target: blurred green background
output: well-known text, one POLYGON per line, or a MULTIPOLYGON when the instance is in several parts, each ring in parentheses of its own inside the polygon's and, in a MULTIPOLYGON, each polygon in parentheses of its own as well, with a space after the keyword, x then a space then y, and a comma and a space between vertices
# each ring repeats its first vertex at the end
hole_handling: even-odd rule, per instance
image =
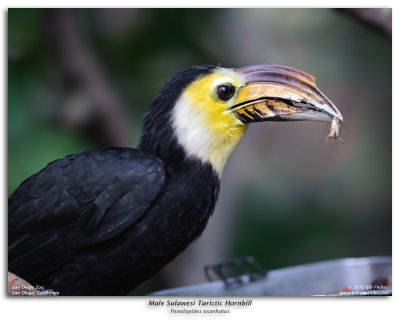
POLYGON ((160 289, 204 282, 203 268, 205 264, 222 262, 233 258, 252 255, 266 268, 271 269, 336 258, 381 255, 391 255, 392 220, 391 211, 391 95, 391 37, 339 11, 330 9, 90 9, 64 10, 8 9, 8 193, 12 193, 22 181, 45 166, 49 162, 73 153, 105 146, 135 146, 140 136, 142 115, 164 81, 182 68, 202 64, 219 64, 228 68, 260 63, 278 63, 293 66, 316 76, 318 86, 339 109, 345 118, 342 135, 345 144, 335 141, 319 143, 328 133, 329 124, 313 123, 262 123, 252 125, 224 171, 220 198, 214 214, 203 236, 157 276, 137 289, 131 294, 144 294, 160 289))

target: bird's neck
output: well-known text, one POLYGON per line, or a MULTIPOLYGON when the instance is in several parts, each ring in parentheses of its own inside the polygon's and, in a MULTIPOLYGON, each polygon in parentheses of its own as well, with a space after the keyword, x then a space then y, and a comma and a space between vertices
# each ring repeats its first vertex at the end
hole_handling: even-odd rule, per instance
POLYGON ((165 128, 165 131, 163 131, 158 134, 149 134, 143 133, 141 140, 138 146, 139 149, 153 154, 161 160, 162 160, 168 175, 174 174, 187 170, 187 163, 185 153, 183 149, 179 144, 173 134, 172 130, 169 128, 165 128))
POLYGON ((189 160, 199 161, 204 166, 210 165, 220 179, 226 162, 246 131, 246 126, 242 124, 235 118, 231 124, 226 125, 217 117, 207 116, 204 110, 207 106, 194 107, 192 102, 186 95, 182 95, 173 106, 160 94, 155 98, 145 116, 142 136, 138 147, 142 150, 149 152, 155 155, 163 161, 164 165, 169 166, 175 170, 181 168, 185 169, 189 160))
POLYGON ((200 165, 202 166, 211 168, 214 174, 220 177, 220 172, 218 172, 212 164, 203 161, 195 156, 187 153, 187 151, 178 140, 172 126, 165 125, 169 120, 169 115, 161 114, 154 116, 155 120, 151 122, 149 121, 145 121, 142 136, 138 146, 139 149, 153 154, 163 162, 166 170, 167 175, 182 175, 192 174, 192 171, 198 171, 200 165))
POLYGON ((142 150, 152 153, 158 157, 164 163, 166 174, 166 189, 163 197, 167 198, 169 205, 176 206, 182 203, 182 208, 188 208, 188 211, 176 210, 171 209, 166 213, 170 216, 168 220, 172 223, 162 234, 166 234, 172 232, 171 237, 179 234, 181 239, 175 239, 184 245, 178 249, 180 251, 195 238, 199 236, 204 229, 210 216, 212 213, 219 193, 220 179, 218 174, 211 164, 202 162, 201 160, 186 154, 183 148, 176 140, 173 136, 168 137, 167 135, 172 133, 165 132, 163 138, 165 139, 164 143, 157 139, 152 138, 144 134, 138 147, 142 150), (176 232, 177 228, 183 228, 180 232, 176 232))
POLYGON ((215 135, 213 139, 205 140, 209 137, 206 134, 198 133, 198 137, 194 138, 195 143, 190 144, 184 139, 189 132, 181 132, 180 139, 176 135, 171 127, 166 127, 157 134, 144 133, 138 146, 139 149, 153 154, 163 161, 166 168, 167 172, 172 173, 184 172, 190 169, 192 162, 199 163, 199 165, 210 166, 218 177, 221 178, 222 172, 227 161, 233 151, 241 139, 244 132, 232 137, 222 137, 215 135))
MULTIPOLYGON (((172 259, 190 243, 202 233, 212 213, 219 194, 220 181, 219 176, 215 169, 209 163, 205 163, 195 157, 187 155, 182 147, 177 140, 173 133, 172 128, 163 127, 164 131, 158 135, 150 135, 151 131, 144 132, 138 147, 142 150, 152 153, 160 159, 164 164, 166 172, 166 183, 164 191, 160 197, 158 203, 168 206, 168 211, 163 206, 160 210, 162 216, 162 220, 169 222, 159 225, 160 215, 150 215, 154 221, 154 225, 158 231, 156 234, 160 237, 159 242, 168 241, 166 245, 169 248, 167 253, 168 261, 172 259), (173 246, 167 245, 174 242, 173 246)), ((156 206, 153 210, 158 210, 156 206)))

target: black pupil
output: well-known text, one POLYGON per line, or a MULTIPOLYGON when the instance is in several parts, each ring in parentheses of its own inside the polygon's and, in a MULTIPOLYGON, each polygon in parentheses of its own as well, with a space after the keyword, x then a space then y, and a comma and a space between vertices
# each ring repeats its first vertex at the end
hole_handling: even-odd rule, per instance
POLYGON ((217 90, 217 93, 220 100, 226 101, 230 99, 233 96, 235 92, 235 87, 231 84, 223 84, 225 85, 220 85, 217 90))

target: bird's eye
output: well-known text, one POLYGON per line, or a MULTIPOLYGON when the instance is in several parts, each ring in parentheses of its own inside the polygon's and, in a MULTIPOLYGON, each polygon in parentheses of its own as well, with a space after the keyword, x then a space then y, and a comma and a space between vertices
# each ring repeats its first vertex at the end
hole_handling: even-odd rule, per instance
POLYGON ((234 95, 235 91, 235 87, 231 84, 227 84, 220 85, 217 89, 217 94, 220 100, 226 101, 228 100, 234 95))

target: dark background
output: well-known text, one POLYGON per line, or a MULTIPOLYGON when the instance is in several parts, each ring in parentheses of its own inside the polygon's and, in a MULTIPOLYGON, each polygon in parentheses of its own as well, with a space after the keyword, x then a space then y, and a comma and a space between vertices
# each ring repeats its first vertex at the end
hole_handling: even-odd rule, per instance
POLYGON ((281 63, 304 70, 317 77, 317 85, 340 110, 345 120, 342 134, 345 144, 335 141, 319 143, 328 133, 329 124, 313 123, 254 123, 228 163, 223 175, 220 198, 214 214, 203 236, 157 276, 136 290, 132 294, 144 294, 160 289, 204 282, 203 268, 205 264, 222 262, 233 258, 252 255, 266 268, 271 269, 336 258, 381 255, 391 255, 391 103, 391 34, 386 30, 374 27, 342 11, 330 9, 92 9, 64 10, 8 9, 8 193, 12 193, 22 181, 45 166, 49 162, 73 153, 105 146, 135 146, 140 136, 142 115, 164 81, 182 68, 202 64, 220 64, 226 68, 261 63, 281 63))

